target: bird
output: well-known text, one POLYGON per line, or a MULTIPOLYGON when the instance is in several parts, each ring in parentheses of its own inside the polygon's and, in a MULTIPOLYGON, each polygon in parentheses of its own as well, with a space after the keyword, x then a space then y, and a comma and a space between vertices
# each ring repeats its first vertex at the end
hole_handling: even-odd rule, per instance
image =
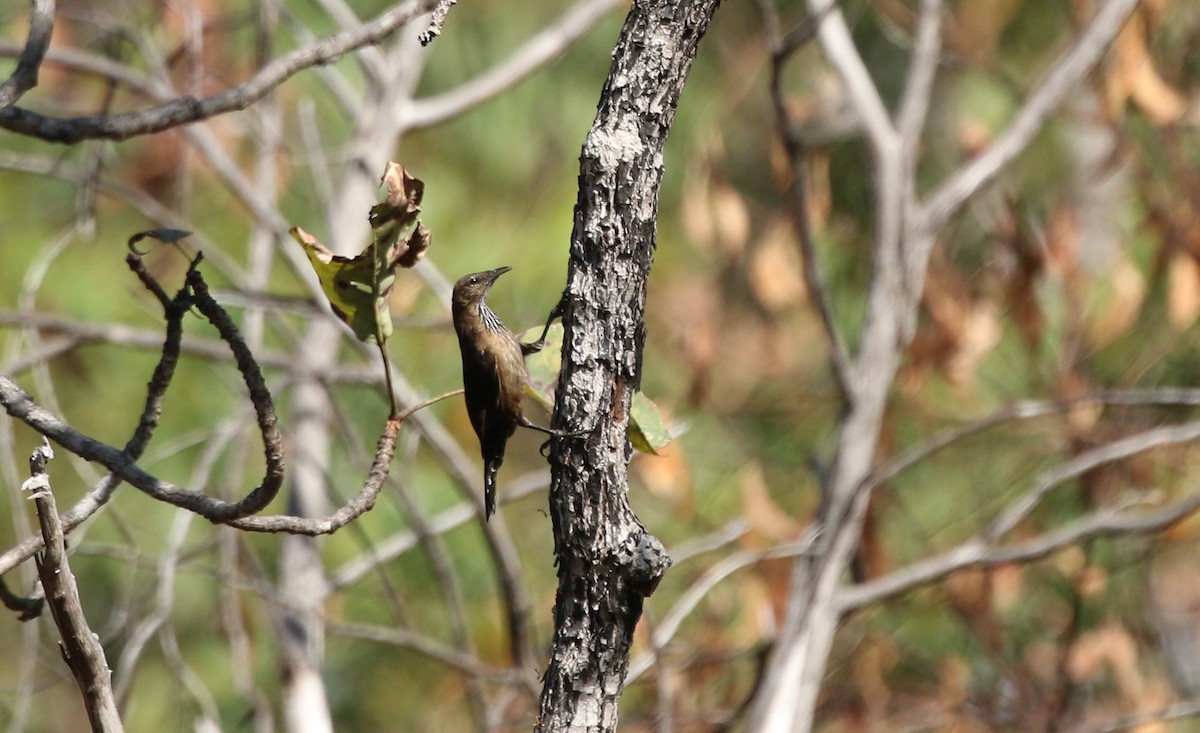
POLYGON ((565 434, 536 424, 524 416, 521 402, 527 379, 524 357, 541 349, 541 342, 521 343, 486 303, 486 296, 497 279, 512 268, 506 266, 462 276, 452 289, 452 319, 460 345, 465 401, 470 421, 479 439, 484 468, 484 489, 485 519, 490 519, 496 508, 496 475, 503 460, 507 442, 519 427, 526 427, 554 436, 565 434))

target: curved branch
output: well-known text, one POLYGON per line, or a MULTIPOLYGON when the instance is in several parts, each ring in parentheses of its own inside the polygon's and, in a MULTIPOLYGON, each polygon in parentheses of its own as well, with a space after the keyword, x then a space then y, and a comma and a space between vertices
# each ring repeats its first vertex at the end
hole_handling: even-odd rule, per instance
POLYGON ((121 450, 85 435, 34 402, 33 398, 7 377, 0 374, 0 400, 7 412, 84 459, 102 464, 118 477, 157 499, 191 510, 213 521, 226 521, 259 511, 273 499, 282 484, 284 473, 282 440, 275 425, 275 412, 260 369, 227 314, 212 299, 196 266, 200 260, 199 255, 189 269, 186 287, 173 299, 168 300, 142 267, 138 257, 130 255, 127 260, 131 268, 163 303, 167 314, 168 336, 160 363, 152 380, 146 406, 139 424, 126 449, 121 450), (136 460, 157 423, 162 401, 178 357, 182 316, 192 304, 207 316, 230 347, 247 386, 257 414, 267 466, 263 482, 240 501, 228 502, 157 479, 136 465, 136 460))
POLYGON ((219 93, 202 98, 182 96, 157 106, 123 114, 59 118, 11 106, 0 110, 0 127, 21 134, 56 143, 71 144, 88 139, 105 139, 122 140, 196 122, 227 112, 244 109, 260 99, 296 73, 311 67, 330 63, 347 53, 367 45, 378 43, 424 10, 429 3, 423 0, 410 0, 351 30, 329 36, 307 47, 278 58, 262 67, 255 75, 243 83, 219 93))
POLYGON ((14 104, 23 94, 37 85, 39 68, 48 49, 54 25, 55 7, 55 0, 33 0, 33 11, 26 43, 21 53, 16 69, 0 86, 0 110, 4 110, 14 104))
POLYGON ((247 531, 292 534, 308 536, 331 534, 373 508, 388 473, 395 450, 396 437, 402 418, 389 419, 378 442, 375 458, 360 492, 332 514, 323 518, 316 518, 284 515, 243 517, 226 521, 230 526, 247 531))
POLYGON ((366 479, 358 494, 329 516, 322 518, 317 518, 283 515, 245 517, 226 522, 230 526, 247 531, 295 534, 309 536, 331 534, 373 508, 388 474, 395 451, 397 434, 401 425, 407 418, 433 404, 462 393, 460 388, 426 400, 405 410, 397 416, 388 420, 378 442, 375 457, 366 479))

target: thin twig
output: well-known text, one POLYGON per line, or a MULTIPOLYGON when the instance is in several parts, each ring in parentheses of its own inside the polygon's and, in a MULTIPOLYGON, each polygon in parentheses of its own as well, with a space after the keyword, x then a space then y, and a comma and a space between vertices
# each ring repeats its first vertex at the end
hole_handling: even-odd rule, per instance
POLYGON ((971 567, 990 567, 1003 564, 1028 562, 1042 558, 1069 546, 1097 537, 1150 534, 1163 531, 1200 510, 1200 494, 1177 501, 1157 511, 1137 514, 1108 508, 1094 512, 1054 531, 1004 547, 994 547, 978 536, 947 552, 920 561, 875 580, 841 589, 837 598, 838 609, 844 614, 937 581, 956 571, 971 567))
MULTIPOLYGON (((760 0, 759 7, 772 52, 770 92, 775 114, 776 125, 788 159, 790 176, 786 191, 788 210, 799 248, 803 269, 803 276, 810 300, 820 321, 829 346, 833 376, 843 399, 849 398, 850 355, 834 317, 823 268, 817 255, 808 214, 808 203, 805 182, 805 146, 793 123, 783 89, 783 73, 786 62, 799 47, 795 40, 789 44, 782 34, 779 17, 772 0, 760 0)), ((814 37, 822 17, 834 6, 830 4, 820 15, 810 16, 804 33, 793 32, 790 36, 814 37)))
POLYGON ((920 444, 913 447, 874 470, 864 483, 871 488, 888 481, 908 468, 957 442, 1009 421, 1031 419, 1091 405, 1160 406, 1200 406, 1200 389, 1184 388, 1161 388, 1145 390, 1107 390, 1069 400, 1057 401, 1042 401, 1030 400, 1020 401, 984 417, 947 430, 920 444))
POLYGON ((426 3, 411 0, 385 12, 359 27, 324 38, 309 46, 276 59, 262 68, 249 80, 222 92, 202 98, 182 96, 160 105, 135 112, 87 117, 61 118, 37 113, 13 106, 0 110, 0 127, 21 134, 52 142, 67 144, 95 138, 121 140, 185 125, 228 112, 246 108, 299 71, 318 65, 330 63, 345 54, 367 45, 378 43, 421 12, 426 3))
POLYGON ((626 678, 626 684, 633 682, 649 669, 658 653, 670 642, 681 627, 683 622, 716 585, 738 571, 765 560, 794 557, 808 553, 812 549, 814 535, 808 535, 802 539, 765 550, 746 550, 731 555, 714 564, 683 593, 670 610, 654 628, 651 640, 652 650, 641 654, 631 660, 626 678))
POLYGON ((624 0, 583 0, 572 7, 552 24, 527 41, 504 60, 492 66, 478 76, 448 91, 413 101, 404 116, 404 127, 409 130, 430 127, 462 114, 518 84, 533 72, 556 59, 575 42, 595 26, 598 20, 619 6, 626 4, 624 0))
POLYGON ((429 659, 434 660, 471 676, 510 683, 520 683, 519 674, 510 670, 494 668, 484 664, 476 657, 446 646, 430 638, 405 629, 389 628, 369 624, 329 622, 326 626, 328 633, 335 635, 389 644, 409 649, 429 659))
POLYGON ((1148 723, 1161 722, 1186 718, 1200 715, 1200 700, 1193 699, 1154 710, 1136 713, 1102 723, 1082 724, 1068 729, 1063 733, 1115 733, 1144 725, 1148 723))
POLYGON ((1032 142, 1050 114, 1075 90, 1105 52, 1140 0, 1109 0, 1099 11, 1078 40, 1062 58, 1050 65, 1051 70, 1045 79, 1027 99, 1005 131, 982 153, 970 161, 941 183, 925 200, 922 207, 923 217, 931 231, 936 231, 978 191, 989 183, 1032 142))
POLYGON ((461 393, 460 388, 429 399, 402 412, 399 416, 388 421, 378 444, 374 461, 359 494, 327 517, 311 518, 283 515, 247 517, 226 522, 230 526, 249 531, 275 533, 279 532, 312 536, 333 533, 366 512, 373 508, 386 478, 395 449, 395 441, 400 425, 407 419, 430 405, 461 393))
MULTIPOLYGON (((39 313, 27 313, 12 311, 0 311, 0 327, 9 325, 26 327, 65 335, 62 340, 47 343, 40 349, 0 366, 0 372, 10 376, 23 372, 33 364, 48 361, 73 349, 94 344, 105 344, 137 349, 162 349, 162 334, 157 331, 114 323, 96 323, 66 319, 39 313)), ((333 383, 375 385, 382 383, 383 377, 375 365, 337 365, 317 371, 314 376, 324 382, 333 383)), ((228 345, 216 339, 205 339, 185 335, 180 345, 182 353, 208 360, 229 362, 233 358, 228 345)), ((262 349, 255 351, 256 360, 262 368, 289 370, 295 365, 295 356, 276 350, 262 349)))
POLYGON ((1200 420, 1181 425, 1159 427, 1129 436, 1081 453, 1062 465, 1045 472, 1030 490, 1004 512, 985 532, 986 539, 994 544, 1016 527, 1041 501, 1052 489, 1097 467, 1158 447, 1192 441, 1200 437, 1200 420))

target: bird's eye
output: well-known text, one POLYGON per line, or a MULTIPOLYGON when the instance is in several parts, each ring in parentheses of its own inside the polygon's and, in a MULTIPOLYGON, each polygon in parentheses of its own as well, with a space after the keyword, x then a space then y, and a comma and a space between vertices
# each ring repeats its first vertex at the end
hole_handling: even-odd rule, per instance
POLYGON ((474 284, 478 283, 479 281, 480 280, 476 277, 472 277, 470 280, 471 283, 474 284))

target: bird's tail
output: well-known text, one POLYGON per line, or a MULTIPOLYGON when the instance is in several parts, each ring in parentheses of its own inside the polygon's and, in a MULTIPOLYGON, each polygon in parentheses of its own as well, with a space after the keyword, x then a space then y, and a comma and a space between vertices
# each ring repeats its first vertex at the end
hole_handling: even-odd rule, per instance
POLYGON ((489 460, 485 462, 485 481, 484 488, 485 510, 485 518, 489 519, 496 512, 496 479, 501 460, 489 460))

